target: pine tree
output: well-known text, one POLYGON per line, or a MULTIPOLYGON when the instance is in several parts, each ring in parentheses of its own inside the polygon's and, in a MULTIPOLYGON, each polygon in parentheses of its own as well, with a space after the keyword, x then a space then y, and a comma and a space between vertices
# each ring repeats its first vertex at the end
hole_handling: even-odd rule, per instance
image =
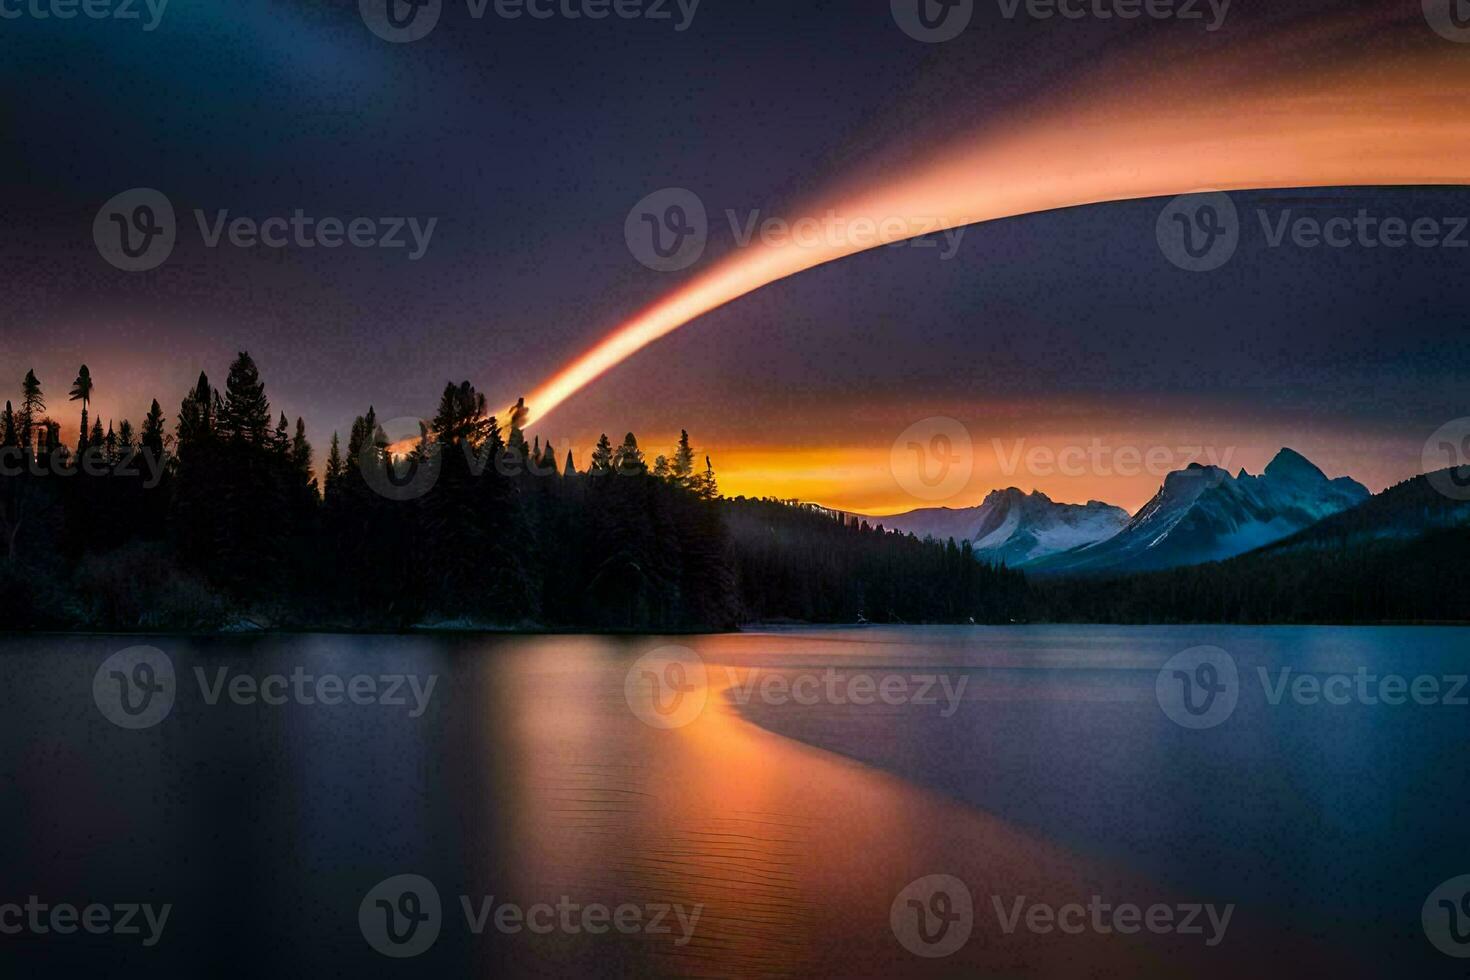
MULTIPOLYGON (((177 428, 179 453, 185 452, 186 448, 199 445, 213 438, 216 432, 218 396, 212 389, 207 375, 201 372, 194 389, 187 394, 181 406, 177 428)), ((154 408, 158 408, 155 400, 154 408)))
POLYGON ((116 451, 120 459, 125 458, 133 452, 135 447, 135 434, 131 423, 128 419, 124 419, 119 423, 116 444, 116 451))
POLYGON ((105 442, 105 436, 100 419, 96 419, 93 423, 90 437, 88 441, 88 446, 93 446, 102 447, 105 442))
POLYGON ((572 451, 568 450, 563 471, 563 476, 570 477, 577 475, 574 463, 572 451))
POLYGON ((477 450, 486 438, 493 420, 486 417, 486 397, 477 391, 467 379, 457 386, 451 383, 447 384, 441 396, 439 408, 432 422, 432 428, 439 442, 446 446, 459 446, 467 444, 473 450, 477 450))
POLYGON ((82 409, 78 443, 78 455, 84 453, 88 445, 88 407, 94 386, 87 365, 83 364, 80 368, 78 375, 69 394, 69 401, 82 401, 82 409))
POLYGON ((345 472, 345 467, 340 450, 338 433, 334 432, 332 436, 329 453, 325 470, 325 497, 329 500, 336 499, 341 490, 342 482, 345 472))
POLYGON ((653 475, 657 478, 667 482, 671 477, 671 470, 669 461, 667 457, 662 454, 656 457, 653 475))
MULTIPOLYGON (((111 420, 109 420, 107 430, 102 442, 107 461, 110 463, 116 463, 118 459, 118 440, 113 428, 111 420)), ((100 419, 98 424, 100 428, 100 419)))
POLYGON ((306 431, 303 418, 299 417, 296 421, 294 437, 291 441, 289 458, 293 467, 302 478, 306 479, 310 478, 313 459, 313 451, 306 437, 306 431))
POLYGON ((613 468, 613 452, 610 441, 604 432, 593 450, 588 474, 596 476, 611 473, 613 468))
POLYGON ((20 444, 14 411, 11 402, 6 400, 3 416, 0 416, 0 446, 13 447, 20 444))
POLYGON ((261 446, 266 445, 270 423, 270 408, 258 370, 249 353, 241 351, 231 365, 226 384, 225 395, 218 423, 219 430, 223 437, 250 445, 261 446))
POLYGON ((634 434, 629 432, 618 449, 614 458, 613 466, 619 474, 625 475, 646 474, 647 468, 643 454, 639 448, 634 434))
POLYGON ((277 455, 287 456, 291 447, 291 440, 288 420, 284 412, 282 412, 271 440, 270 447, 277 455))
POLYGON ((144 421, 140 438, 140 445, 144 451, 152 454, 154 459, 161 462, 163 456, 165 435, 164 428, 164 415, 158 402, 155 398, 151 404, 150 410, 144 421))
POLYGON ((375 408, 371 405, 367 414, 356 418, 350 431, 345 465, 348 469, 361 470, 364 452, 371 452, 373 435, 377 427, 375 408))
POLYGON ((46 407, 40 383, 33 369, 27 372, 23 381, 22 396, 22 404, 17 417, 21 445, 35 449, 43 440, 46 434, 38 430, 42 414, 46 407))
POLYGON ((690 442, 687 430, 681 430, 681 434, 672 465, 672 476, 675 483, 683 488, 690 488, 694 475, 695 455, 690 442))
POLYGON ((694 490, 701 499, 708 500, 713 500, 719 497, 719 491, 717 482, 710 457, 706 455, 706 470, 695 479, 694 490))

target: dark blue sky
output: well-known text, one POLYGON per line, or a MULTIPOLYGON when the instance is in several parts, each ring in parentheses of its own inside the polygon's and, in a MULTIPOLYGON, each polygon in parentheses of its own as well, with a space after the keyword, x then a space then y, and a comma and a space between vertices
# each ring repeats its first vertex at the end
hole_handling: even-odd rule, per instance
MULTIPOLYGON (((666 21, 473 20, 459 0, 425 40, 395 46, 371 34, 353 2, 171 1, 156 31, 112 21, 0 20, 5 291, 0 307, 0 379, 9 398, 32 364, 50 389, 52 413, 71 424, 64 388, 83 359, 92 367, 104 416, 139 418, 154 395, 174 414, 185 386, 202 369, 221 381, 234 350, 255 353, 276 407, 306 417, 318 451, 372 401, 382 417, 431 414, 444 381, 469 377, 498 404, 530 390, 628 314, 684 279, 638 265, 623 242, 624 219, 637 200, 667 185, 694 189, 712 215, 710 257, 729 247, 725 208, 773 216, 877 151, 920 153, 928 141, 1066 91, 1087 65, 1146 57, 1154 45, 1230 45, 1325 5, 1299 4, 1290 13, 1239 10, 1214 34, 1190 24, 1008 21, 982 1, 968 32, 943 46, 917 43, 896 28, 887 0, 703 0, 685 32, 666 21), (301 209, 313 217, 406 216, 438 222, 422 260, 384 249, 205 249, 194 226, 193 209, 261 219, 301 209), (162 190, 179 214, 179 245, 158 270, 126 274, 99 257, 90 229, 102 202, 134 186, 162 190)), ((1011 219, 969 229, 952 261, 918 249, 880 249, 776 284, 647 349, 570 401, 547 424, 562 443, 630 429, 662 436, 684 425, 713 447, 887 445, 909 424, 931 414, 952 414, 979 432, 1005 406, 1010 431, 1089 425, 1116 435, 1120 419, 1195 427, 1203 440, 1220 431, 1279 432, 1373 485, 1416 469, 1423 440, 1443 422, 1466 414, 1465 249, 1268 248, 1253 212, 1470 215, 1470 192, 1414 189, 1235 196, 1246 223, 1239 253, 1217 273, 1186 273, 1163 259, 1153 232, 1162 201, 1107 205, 1011 219)), ((1405 31, 1424 31, 1415 0, 1406 6, 1405 31)))

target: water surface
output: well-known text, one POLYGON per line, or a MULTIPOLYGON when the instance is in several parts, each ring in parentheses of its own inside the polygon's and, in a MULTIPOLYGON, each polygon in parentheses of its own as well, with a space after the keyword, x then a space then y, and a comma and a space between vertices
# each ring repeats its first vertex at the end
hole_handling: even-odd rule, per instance
POLYGON ((1335 673, 1449 677, 1467 672, 1469 631, 1450 629, 1016 627, 785 630, 712 637, 24 637, 1 640, 0 902, 171 903, 172 913, 156 947, 121 935, 0 935, 0 954, 23 974, 85 968, 122 976, 163 969, 199 975, 845 975, 1224 975, 1260 969, 1377 976, 1396 968, 1449 976, 1458 965, 1428 944, 1419 911, 1434 886, 1470 870, 1465 841, 1467 708, 1448 704, 1272 704, 1258 676, 1335 673), (1180 935, 1004 932, 991 904, 1086 902, 1095 894, 1110 902, 1235 905, 1219 945, 1180 935), (571 930, 473 933, 460 906, 468 902, 699 908, 691 934, 571 930), (286 675, 436 678, 421 715, 404 684, 405 705, 207 700, 223 668, 226 678, 286 675), (934 873, 964 881, 976 905, 971 939, 946 959, 915 958, 895 937, 889 911, 906 884, 934 873), (430 879, 444 904, 438 939, 414 959, 386 960, 364 938, 358 908, 378 882, 405 873, 430 879), (158 725, 133 731, 114 725, 94 701, 93 678, 110 655, 142 643, 166 653, 178 679, 174 706, 158 725), (1177 653, 1203 644, 1226 651, 1239 668, 1238 704, 1221 724, 1197 731, 1170 721, 1155 693, 1160 667, 1177 653), (703 707, 686 725, 654 728, 628 703, 649 653, 675 645, 703 668, 680 676, 703 707), (912 696, 924 678, 943 679, 962 698, 852 704, 853 678, 904 679, 912 696), (801 678, 835 682, 842 698, 793 699, 801 678))

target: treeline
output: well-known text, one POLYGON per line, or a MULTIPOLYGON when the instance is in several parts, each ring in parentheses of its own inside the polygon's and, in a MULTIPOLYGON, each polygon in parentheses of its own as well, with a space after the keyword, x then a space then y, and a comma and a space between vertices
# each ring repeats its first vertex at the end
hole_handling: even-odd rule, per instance
POLYGON ((1470 528, 1440 530, 1409 542, 1377 540, 1249 555, 1223 562, 1112 579, 1044 580, 1033 585, 1033 615, 1050 621, 1159 624, 1184 623, 1294 624, 1470 622, 1470 528))
POLYGON ((941 544, 892 533, 858 518, 770 500, 752 501, 741 498, 721 504, 735 544, 734 553, 745 618, 752 621, 919 623, 1012 622, 1029 608, 1027 581, 1021 573, 977 561, 969 542, 941 544))
POLYGON ((82 404, 77 445, 63 446, 35 372, 25 375, 18 409, 8 401, 0 425, 0 528, 5 550, 0 575, 0 620, 6 628, 209 629, 247 622, 279 628, 402 628, 425 624, 527 628, 670 630, 726 629, 751 620, 917 622, 1001 619, 1024 591, 1021 577, 980 565, 962 548, 926 543, 775 502, 722 500, 710 458, 700 461, 685 432, 671 452, 648 462, 632 432, 617 446, 602 435, 584 472, 538 438, 527 442, 521 403, 499 420, 470 382, 446 385, 436 414, 408 444, 392 445, 372 408, 356 419, 344 447, 335 433, 320 468, 302 420, 274 415, 256 363, 244 352, 232 363, 222 389, 202 373, 170 424, 156 400, 139 428, 88 419, 94 383, 83 366, 69 396, 82 404))

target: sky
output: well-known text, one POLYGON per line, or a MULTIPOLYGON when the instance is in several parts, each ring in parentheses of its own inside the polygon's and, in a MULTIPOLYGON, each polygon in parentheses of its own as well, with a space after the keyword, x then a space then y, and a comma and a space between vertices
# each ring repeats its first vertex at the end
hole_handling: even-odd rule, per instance
POLYGON ((629 355, 539 416, 531 431, 584 461, 598 434, 634 431, 651 457, 685 429, 712 456, 724 493, 795 497, 880 516, 924 506, 971 506, 996 486, 1039 489, 1060 500, 1142 505, 1170 470, 1196 460, 1256 472, 1284 445, 1377 490, 1422 470, 1426 439, 1466 414, 1465 248, 1450 244, 1470 201, 1465 183, 1463 86, 1470 48, 1437 32, 1418 0, 1360 6, 1310 2, 1228 10, 1214 31, 1201 19, 1040 18, 977 0, 967 29, 940 44, 910 37, 888 0, 707 0, 663 18, 505 18, 448 0, 427 37, 393 44, 374 34, 357 2, 171 1, 153 29, 125 20, 0 18, 4 302, 0 304, 0 394, 15 399, 26 367, 45 382, 50 410, 74 437, 77 408, 64 394, 83 361, 97 382, 94 415, 138 421, 156 396, 170 414, 201 369, 220 383, 236 350, 252 352, 276 410, 304 417, 318 453, 372 403, 381 419, 430 417, 445 382, 468 378, 498 406, 543 391, 584 353, 641 313, 734 263, 748 267, 781 250, 779 231, 739 244, 751 223, 810 214, 954 219, 1012 213, 913 245, 866 250, 756 288, 629 355), (113 197, 138 187, 158 190, 176 213, 176 244, 157 268, 126 272, 100 252, 93 225, 113 197), (1239 246, 1213 271, 1179 268, 1160 241, 1174 192, 1226 186, 1238 216, 1239 246), (209 234, 223 220, 292 217, 369 221, 376 236, 400 222, 405 247, 243 247, 209 234), (644 213, 667 219, 670 188, 684 189, 707 213, 704 251, 688 267, 664 272, 636 234, 644 213), (1301 244, 1281 224, 1354 217, 1434 220, 1442 245, 1301 244), (858 205, 934 172, 927 198, 877 210, 858 205), (1347 179, 1370 186, 1293 187, 1347 179))

